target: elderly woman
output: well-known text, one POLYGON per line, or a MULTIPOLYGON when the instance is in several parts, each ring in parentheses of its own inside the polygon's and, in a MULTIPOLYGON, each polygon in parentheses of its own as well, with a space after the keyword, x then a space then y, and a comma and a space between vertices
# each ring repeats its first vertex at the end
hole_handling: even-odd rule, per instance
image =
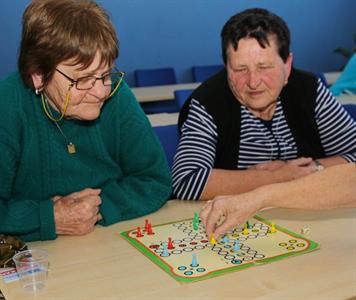
POLYGON ((25 240, 39 240, 54 239, 60 234, 79 235, 90 233, 96 224, 109 225, 119 221, 144 215, 160 208, 171 194, 171 183, 169 170, 161 147, 139 105, 123 78, 124 73, 117 70, 114 63, 118 55, 118 42, 115 31, 106 12, 93 1, 65 0, 33 0, 24 13, 22 37, 18 66, 20 72, 10 76, 0 83, 0 101, 3 112, 0 121, 0 211, 0 232, 17 236, 25 240))
POLYGON ((195 90, 183 108, 180 115, 181 137, 173 168, 173 189, 176 196, 182 199, 210 199, 216 196, 242 193, 266 184, 288 181, 301 177, 330 166, 356 161, 356 123, 331 94, 329 90, 314 75, 292 68, 293 58, 289 48, 290 36, 288 27, 281 18, 263 9, 249 9, 231 17, 224 26, 221 34, 222 40, 222 53, 225 65, 225 69, 205 82, 195 90))

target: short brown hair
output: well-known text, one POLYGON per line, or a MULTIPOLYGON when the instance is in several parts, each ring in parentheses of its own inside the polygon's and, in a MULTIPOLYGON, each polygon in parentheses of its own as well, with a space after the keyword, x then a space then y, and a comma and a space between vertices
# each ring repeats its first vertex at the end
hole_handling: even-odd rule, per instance
POLYGON ((31 73, 38 73, 43 75, 43 82, 44 86, 50 81, 57 65, 66 60, 73 59, 73 65, 78 64, 82 64, 84 69, 88 67, 93 61, 98 50, 101 55, 101 64, 112 64, 118 56, 118 41, 115 30, 106 11, 93 1, 87 0, 33 0, 24 12, 22 22, 23 26, 22 31, 22 37, 18 65, 22 78, 28 86, 33 87, 33 83, 31 77, 31 73))

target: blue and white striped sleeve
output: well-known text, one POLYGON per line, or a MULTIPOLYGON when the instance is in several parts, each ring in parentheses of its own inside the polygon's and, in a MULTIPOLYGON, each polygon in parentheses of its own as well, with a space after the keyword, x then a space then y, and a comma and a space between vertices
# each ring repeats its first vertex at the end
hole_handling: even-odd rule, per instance
POLYGON ((353 119, 325 86, 319 81, 317 91, 317 96, 315 112, 316 118, 316 122, 318 127, 322 145, 324 149, 326 156, 330 156, 339 155, 349 162, 356 162, 356 123, 353 119))
POLYGON ((174 160, 172 173, 173 183, 173 191, 175 196, 180 199, 189 200, 199 200, 214 165, 217 137, 217 128, 211 116, 199 102, 193 99, 190 104, 188 116, 182 127, 182 132, 179 145, 174 160))

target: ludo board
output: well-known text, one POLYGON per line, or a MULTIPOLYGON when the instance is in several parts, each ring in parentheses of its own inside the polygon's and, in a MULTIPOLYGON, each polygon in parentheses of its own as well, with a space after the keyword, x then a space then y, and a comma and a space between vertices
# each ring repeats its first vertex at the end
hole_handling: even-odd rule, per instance
POLYGON ((207 238, 202 224, 193 227, 193 219, 189 219, 170 223, 157 225, 147 228, 148 220, 142 229, 137 229, 121 232, 121 236, 178 281, 191 282, 208 278, 260 264, 268 263, 288 257, 305 253, 318 249, 319 244, 304 237, 272 223, 258 216, 255 216, 247 221, 249 225, 246 231, 246 225, 235 228, 227 233, 225 238, 220 240, 214 245, 207 238))

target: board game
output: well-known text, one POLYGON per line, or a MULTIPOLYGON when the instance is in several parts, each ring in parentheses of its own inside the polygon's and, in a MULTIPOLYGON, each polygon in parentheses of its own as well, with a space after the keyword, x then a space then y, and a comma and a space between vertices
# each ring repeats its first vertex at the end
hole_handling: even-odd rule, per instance
POLYGON ((203 225, 199 222, 195 223, 194 219, 190 219, 152 226, 146 219, 145 224, 132 230, 121 232, 120 235, 174 278, 182 282, 192 282, 239 270, 259 264, 268 263, 288 257, 305 253, 318 249, 319 244, 304 237, 272 223, 258 216, 254 216, 243 225, 231 230, 221 239, 217 241, 207 238, 203 225))

